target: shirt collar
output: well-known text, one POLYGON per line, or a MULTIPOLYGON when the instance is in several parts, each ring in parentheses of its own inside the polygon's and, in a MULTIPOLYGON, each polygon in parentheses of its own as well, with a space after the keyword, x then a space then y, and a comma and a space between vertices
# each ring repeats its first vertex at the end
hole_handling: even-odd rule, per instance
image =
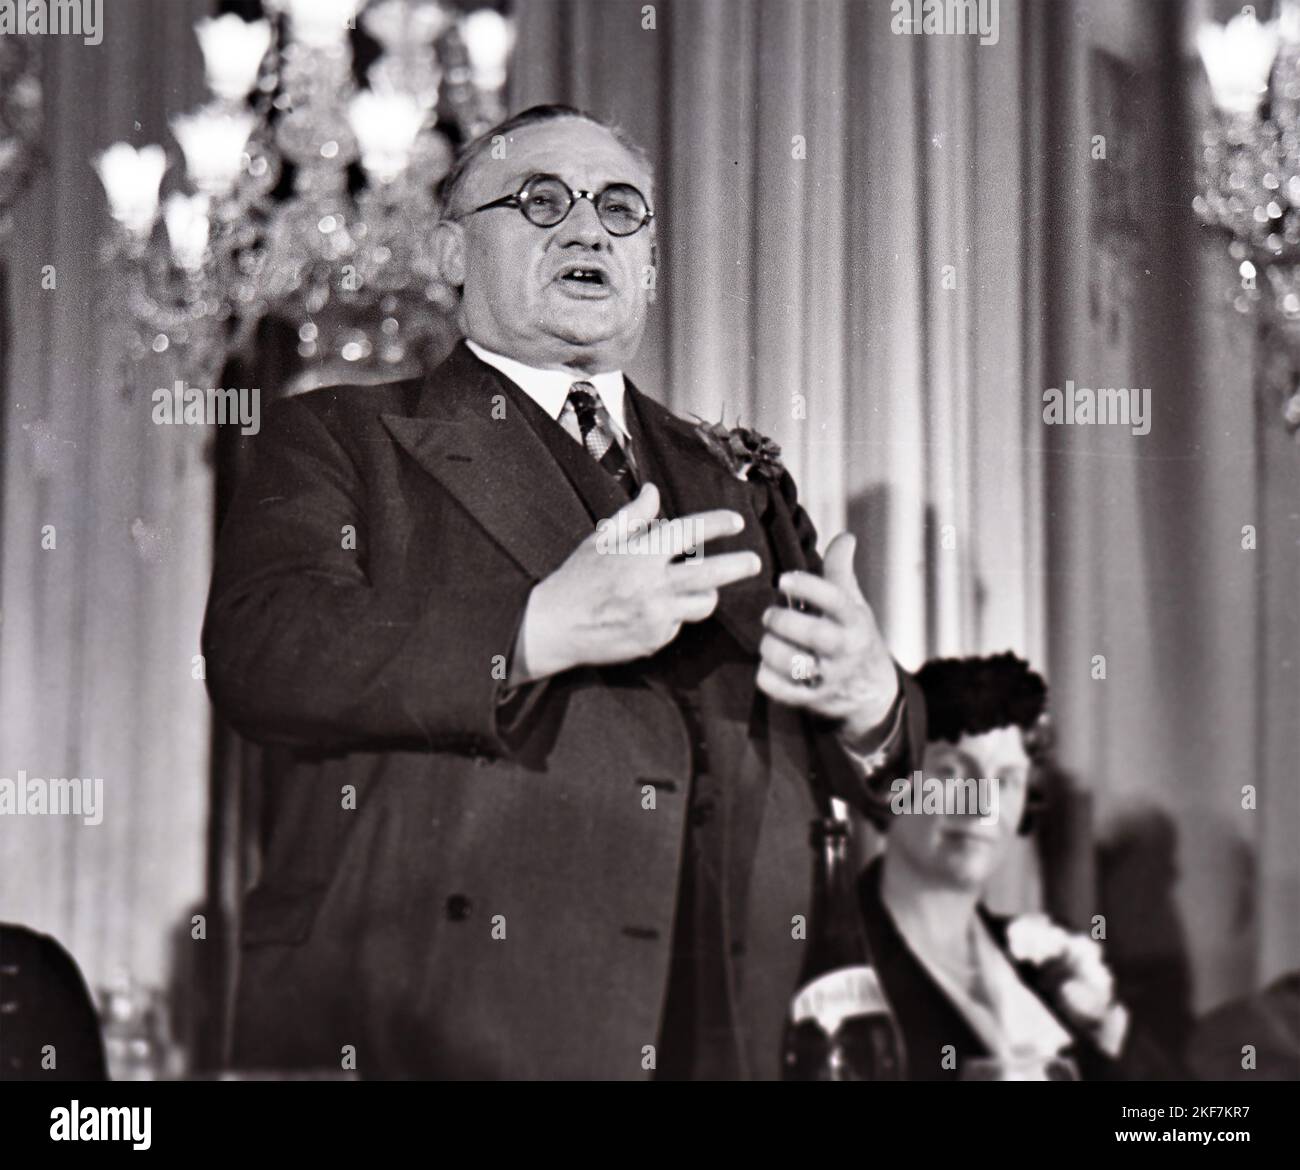
POLYGON ((621 438, 628 438, 625 416, 625 381, 621 370, 590 375, 583 377, 567 371, 536 368, 488 350, 472 340, 466 339, 466 344, 475 355, 498 370, 517 385, 553 419, 559 420, 572 385, 578 381, 586 381, 594 386, 621 438))

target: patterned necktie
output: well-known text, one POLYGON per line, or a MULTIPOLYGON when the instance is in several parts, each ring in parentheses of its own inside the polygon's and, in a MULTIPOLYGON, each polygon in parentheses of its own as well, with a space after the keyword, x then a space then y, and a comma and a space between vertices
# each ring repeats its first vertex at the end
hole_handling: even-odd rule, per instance
POLYGON ((585 380, 572 384, 566 403, 566 410, 571 410, 576 419, 581 440, 588 452, 604 470, 614 477, 629 497, 634 495, 638 487, 636 473, 628 454, 616 436, 613 423, 593 384, 585 380))

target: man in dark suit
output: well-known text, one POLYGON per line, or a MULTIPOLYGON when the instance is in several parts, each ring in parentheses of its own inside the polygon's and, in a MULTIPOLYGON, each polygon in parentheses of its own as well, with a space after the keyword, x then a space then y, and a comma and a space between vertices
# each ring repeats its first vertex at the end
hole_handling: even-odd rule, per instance
POLYGON ((445 217, 435 242, 444 275, 461 290, 462 345, 426 381, 314 391, 272 410, 221 537, 204 636, 214 702, 246 736, 292 748, 294 765, 270 790, 271 831, 262 877, 245 905, 235 1056, 244 1065, 354 1065, 364 1076, 651 1078, 775 1077, 783 1020, 802 956, 794 919, 809 912, 809 824, 833 795, 873 808, 923 736, 921 700, 889 655, 853 576, 851 537, 832 542, 824 568, 790 477, 752 435, 710 441, 623 379, 644 330, 653 253, 652 175, 642 153, 609 128, 567 107, 535 107, 473 142, 444 183, 445 217))

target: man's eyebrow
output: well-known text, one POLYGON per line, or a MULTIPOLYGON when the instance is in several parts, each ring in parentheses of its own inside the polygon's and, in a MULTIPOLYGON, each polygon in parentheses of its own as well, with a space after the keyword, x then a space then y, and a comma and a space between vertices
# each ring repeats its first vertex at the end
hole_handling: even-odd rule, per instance
POLYGON ((506 176, 501 181, 503 185, 502 195, 516 193, 525 180, 534 174, 543 173, 531 169, 527 169, 521 172, 514 170, 506 172, 506 176))
MULTIPOLYGON (((541 168, 534 166, 513 172, 509 180, 509 193, 516 193, 526 180, 535 176, 550 176, 560 179, 572 190, 587 189, 584 184, 576 183, 567 178, 561 170, 541 168)), ((608 186, 619 185, 630 186, 643 191, 645 184, 630 177, 604 179, 594 188, 598 192, 608 186)))

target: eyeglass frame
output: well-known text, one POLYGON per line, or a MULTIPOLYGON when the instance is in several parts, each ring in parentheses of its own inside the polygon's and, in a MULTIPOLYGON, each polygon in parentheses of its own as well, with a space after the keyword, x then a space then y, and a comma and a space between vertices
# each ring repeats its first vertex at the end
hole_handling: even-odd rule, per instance
POLYGON ((655 214, 644 194, 632 184, 621 182, 609 183, 598 192, 572 189, 561 176, 546 172, 539 172, 526 177, 516 192, 499 197, 471 210, 456 218, 462 218, 487 210, 499 208, 513 208, 519 210, 524 219, 533 226, 545 230, 560 226, 568 217, 580 199, 585 198, 591 202, 602 228, 616 238, 629 238, 644 229, 653 221, 655 214), (637 193, 645 207, 644 216, 640 224, 630 232, 622 233, 613 232, 601 217, 597 200, 611 189, 622 186, 637 193), (539 180, 553 180, 563 187, 569 198, 568 206, 561 217, 552 224, 537 224, 525 213, 523 200, 528 187, 539 180))

